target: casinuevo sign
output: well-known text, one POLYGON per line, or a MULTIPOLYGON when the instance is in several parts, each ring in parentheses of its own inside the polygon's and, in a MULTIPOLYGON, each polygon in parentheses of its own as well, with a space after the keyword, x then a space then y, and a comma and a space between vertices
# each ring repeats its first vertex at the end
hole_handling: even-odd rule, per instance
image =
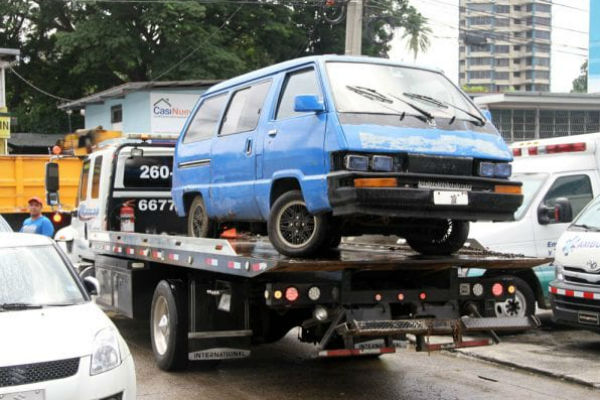
POLYGON ((10 137, 10 115, 9 115, 6 107, 0 107, 0 139, 9 139, 10 137))
POLYGON ((196 94, 164 93, 151 93, 150 100, 151 129, 152 133, 166 133, 179 134, 187 118, 191 112, 196 102, 200 95, 196 94))

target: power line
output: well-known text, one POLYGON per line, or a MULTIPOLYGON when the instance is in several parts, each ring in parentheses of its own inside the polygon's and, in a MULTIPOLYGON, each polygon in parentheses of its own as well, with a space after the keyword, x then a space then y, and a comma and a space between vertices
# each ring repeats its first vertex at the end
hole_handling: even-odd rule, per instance
POLYGON ((9 65, 9 70, 16 76, 25 83, 37 91, 45 95, 58 100, 63 101, 73 101, 72 99, 64 98, 50 93, 38 87, 23 77, 18 73, 9 65))
POLYGON ((537 0, 541 3, 549 4, 553 6, 556 6, 563 7, 584 12, 589 12, 589 10, 587 9, 576 7, 569 5, 564 4, 556 3, 550 0, 537 0))

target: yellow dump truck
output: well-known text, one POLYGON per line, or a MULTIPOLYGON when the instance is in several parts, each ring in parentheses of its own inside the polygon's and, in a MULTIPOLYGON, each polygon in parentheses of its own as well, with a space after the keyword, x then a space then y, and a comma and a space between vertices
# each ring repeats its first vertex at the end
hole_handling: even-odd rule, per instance
MULTIPOLYGON (((28 215, 27 200, 34 195, 45 200, 45 165, 50 159, 51 155, 6 155, 0 157, 0 212, 15 230, 19 229, 23 221, 28 215)), ((82 159, 75 157, 63 157, 58 161, 60 172, 60 200, 64 214, 54 220, 55 228, 61 227, 70 221, 70 211, 76 209, 78 184, 82 166, 82 159)), ((43 211, 45 215, 53 214, 53 210, 45 204, 43 211)))

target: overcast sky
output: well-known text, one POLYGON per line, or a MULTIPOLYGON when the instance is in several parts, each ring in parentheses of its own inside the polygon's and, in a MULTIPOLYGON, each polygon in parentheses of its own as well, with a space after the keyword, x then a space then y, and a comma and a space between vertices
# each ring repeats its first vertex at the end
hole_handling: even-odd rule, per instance
MULTIPOLYGON (((589 19, 589 0, 553 0, 552 19, 551 89, 554 92, 569 92, 572 87, 572 82, 579 74, 580 67, 587 58, 589 19)), ((427 53, 419 54, 416 60, 417 64, 433 66, 443 69, 447 76, 455 82, 458 82, 458 0, 410 0, 410 3, 429 19, 429 25, 432 30, 431 45, 427 53)), ((390 52, 390 58, 397 61, 414 62, 413 56, 406 48, 406 43, 401 38, 402 31, 398 31, 390 52)))

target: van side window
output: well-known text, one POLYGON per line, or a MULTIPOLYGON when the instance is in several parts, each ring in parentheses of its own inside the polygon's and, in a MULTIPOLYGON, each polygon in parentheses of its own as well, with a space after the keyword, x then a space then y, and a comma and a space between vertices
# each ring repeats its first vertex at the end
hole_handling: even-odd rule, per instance
POLYGON ((586 175, 573 175, 571 176, 564 176, 556 179, 547 193, 544 199, 544 204, 548 206, 554 206, 556 199, 562 197, 568 198, 572 206, 573 216, 577 215, 587 204, 593 198, 593 194, 589 177, 586 175))
POLYGON ((92 186, 91 199, 95 199, 99 198, 100 186, 101 171, 102 167, 102 162, 103 156, 97 156, 94 161, 94 165, 92 177, 92 186))
POLYGON ((295 97, 299 95, 315 95, 322 99, 321 92, 318 82, 316 73, 314 69, 310 67, 310 69, 292 73, 287 76, 282 89, 282 94, 280 98, 276 116, 276 120, 284 119, 305 114, 305 113, 294 112, 294 107, 295 97))
POLYGON ((189 143, 211 138, 214 134, 217 123, 227 100, 227 96, 226 93, 219 95, 205 99, 197 110, 184 136, 183 143, 189 143))
POLYGON ((88 182, 90 166, 90 162, 91 161, 87 160, 83 163, 81 179, 79 189, 79 201, 85 201, 87 198, 87 194, 88 182))
POLYGON ((265 99, 272 81, 267 81, 259 83, 247 88, 236 91, 232 97, 224 118, 220 133, 222 135, 226 135, 243 132, 251 131, 256 128, 265 99))

